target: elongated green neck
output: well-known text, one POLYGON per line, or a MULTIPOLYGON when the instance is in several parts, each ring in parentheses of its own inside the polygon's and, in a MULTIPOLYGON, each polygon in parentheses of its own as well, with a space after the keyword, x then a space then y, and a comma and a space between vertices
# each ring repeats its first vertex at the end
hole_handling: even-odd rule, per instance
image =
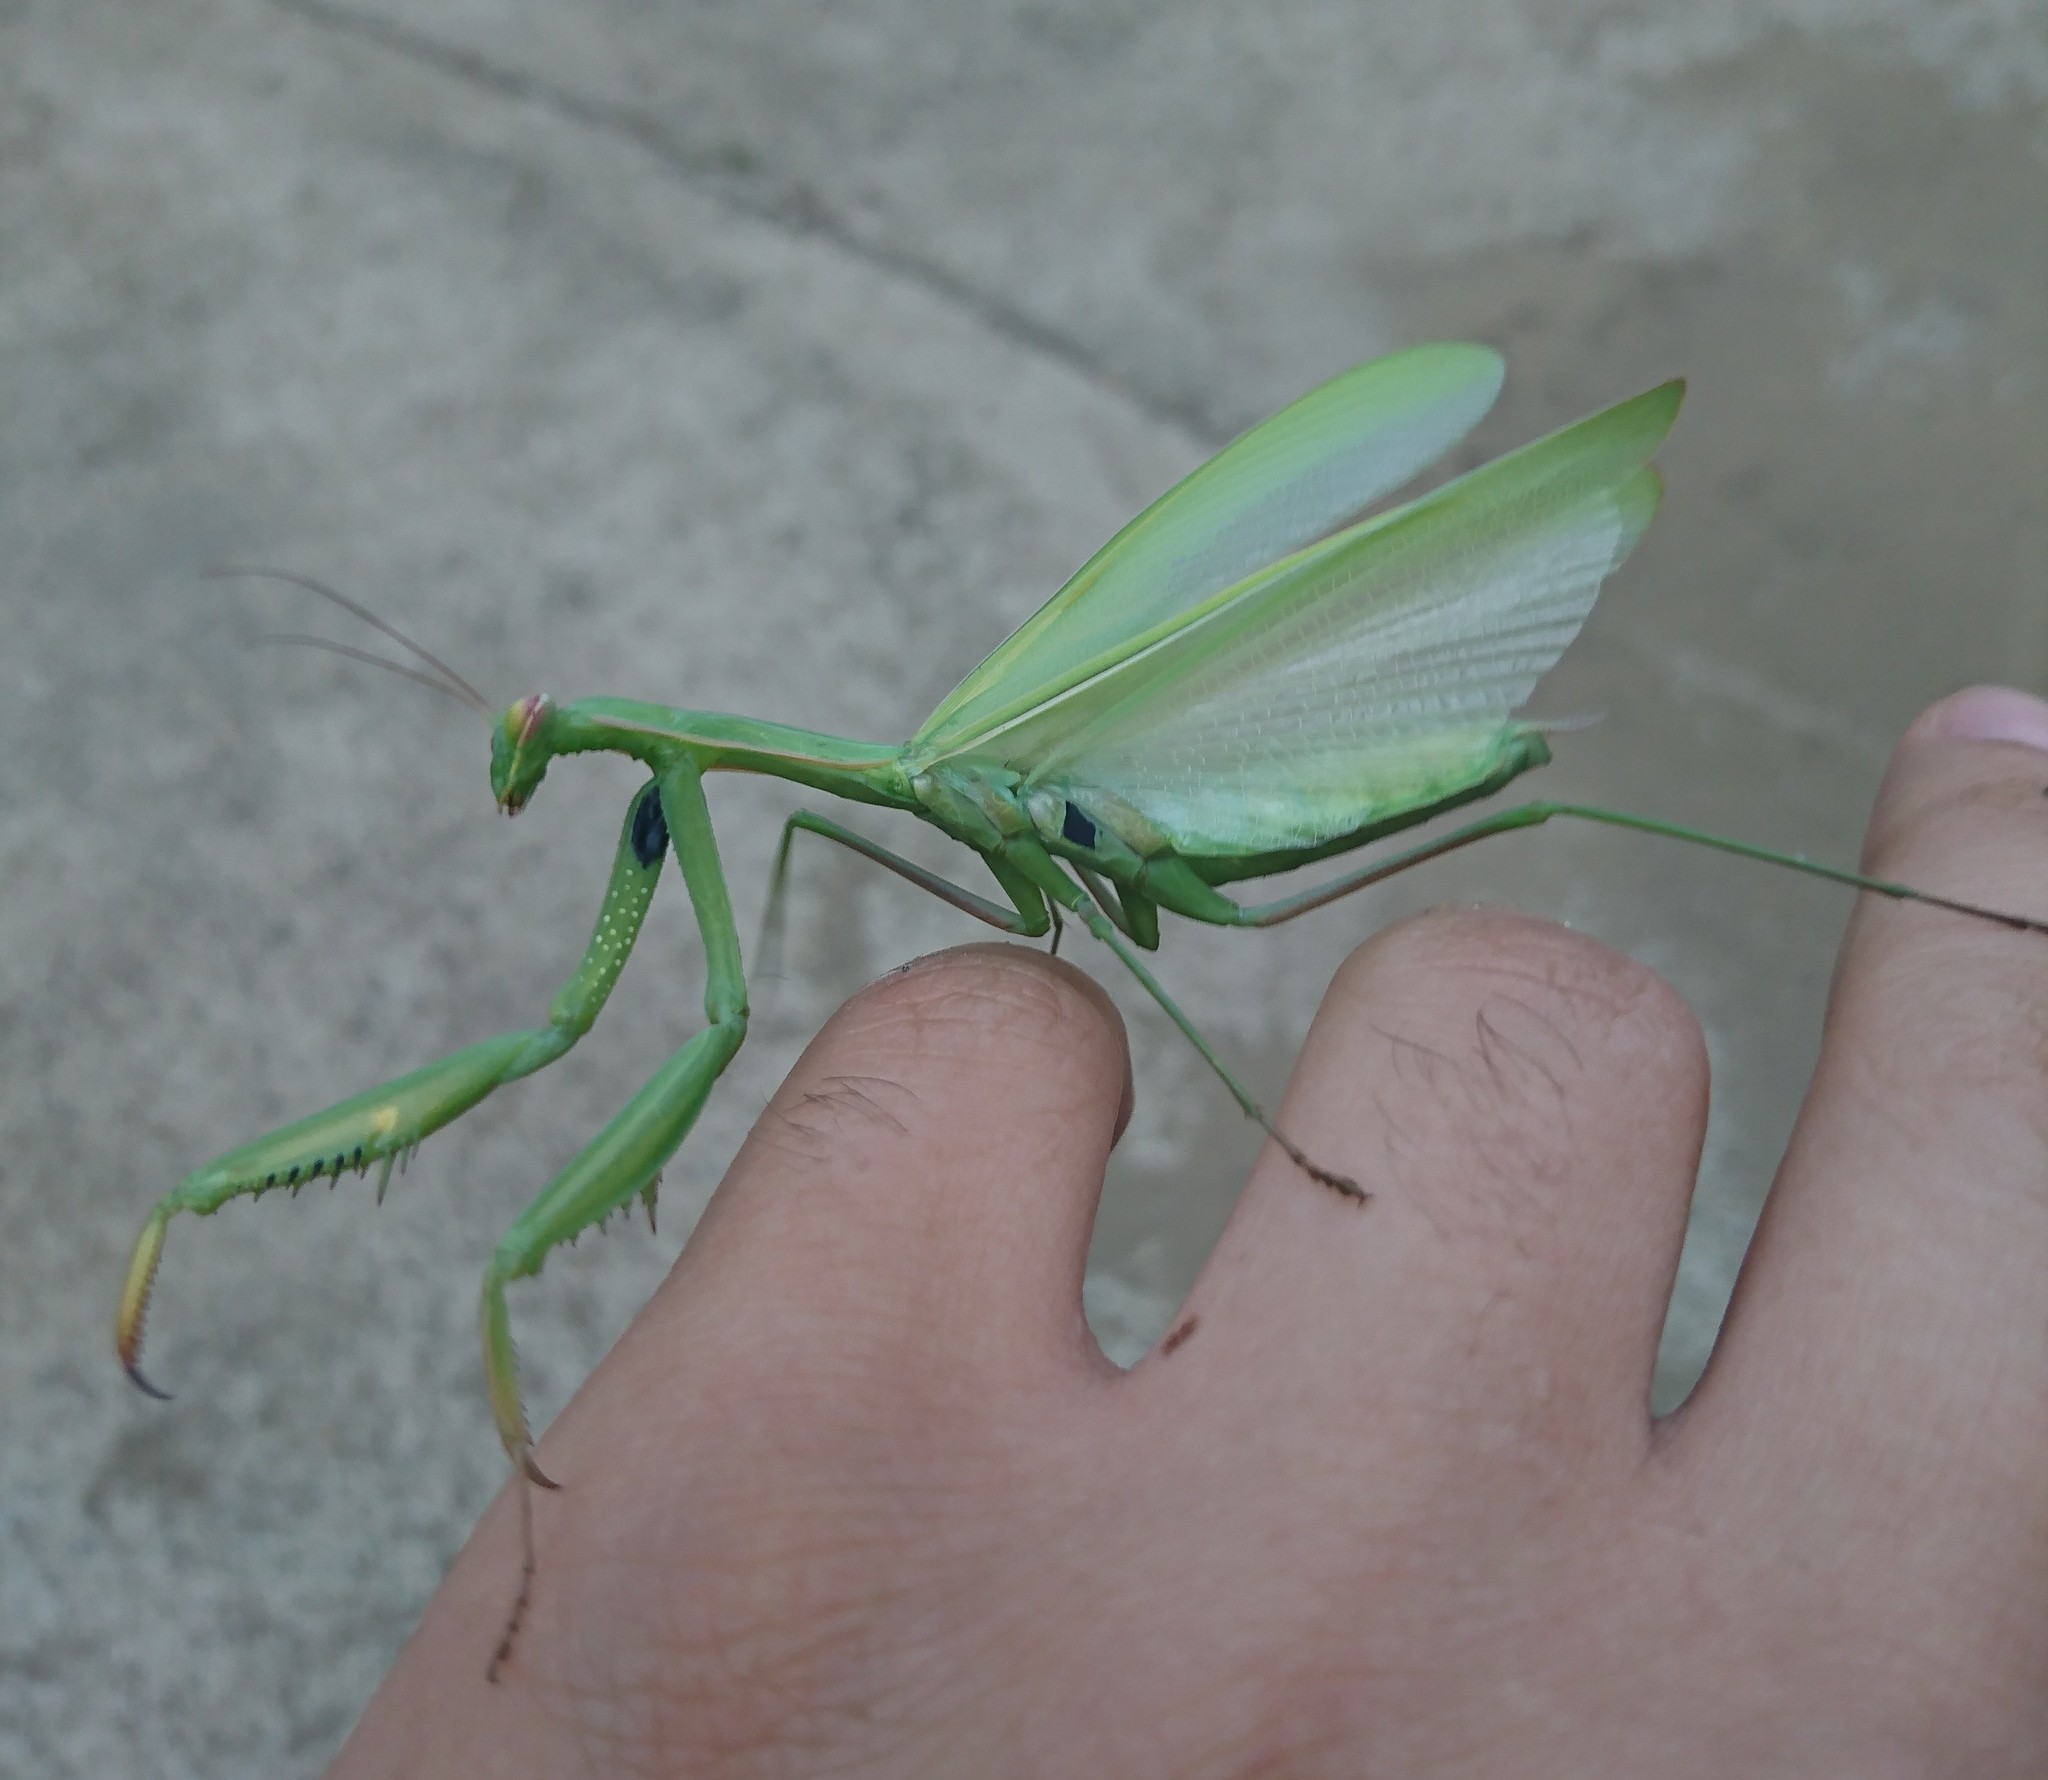
POLYGON ((751 772, 772 776, 859 801, 914 809, 916 805, 898 747, 860 742, 757 719, 687 710, 616 698, 590 698, 562 706, 552 722, 552 740, 556 754, 603 750, 627 754, 656 769, 683 748, 696 757, 702 769, 751 772))

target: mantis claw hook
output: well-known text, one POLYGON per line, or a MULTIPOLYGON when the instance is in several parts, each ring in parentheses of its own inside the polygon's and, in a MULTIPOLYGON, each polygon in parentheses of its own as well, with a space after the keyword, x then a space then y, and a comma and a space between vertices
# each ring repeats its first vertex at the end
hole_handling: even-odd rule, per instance
POLYGON ((128 1359, 123 1362, 125 1372, 133 1384, 143 1393, 153 1399, 167 1402, 173 1400, 173 1394, 158 1387, 143 1373, 137 1360, 128 1359))
POLYGON ((137 1241, 118 1308, 115 1331, 117 1354, 129 1378, 144 1394, 161 1401, 171 1401, 171 1394, 154 1385, 141 1370, 140 1361, 144 1323, 157 1267, 160 1260, 168 1215, 161 1205, 151 1212, 137 1241))

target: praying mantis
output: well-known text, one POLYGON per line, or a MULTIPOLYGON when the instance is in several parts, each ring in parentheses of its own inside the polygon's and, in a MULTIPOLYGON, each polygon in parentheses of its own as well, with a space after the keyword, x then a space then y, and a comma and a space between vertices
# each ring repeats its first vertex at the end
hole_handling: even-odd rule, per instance
POLYGON ((380 1199, 394 1163, 496 1090, 556 1062, 593 1026, 629 957, 670 852, 680 868, 706 956, 705 1022, 503 1233, 483 1273, 481 1331, 489 1407, 515 1473, 546 1489, 517 1384, 506 1288, 539 1271, 551 1250, 640 1197, 652 1217, 659 1177, 748 1033, 748 983, 703 787, 707 773, 745 771, 920 818, 981 857, 1004 902, 955 884, 824 815, 801 810, 786 821, 774 871, 778 890, 800 831, 835 841, 1005 933, 1040 938, 1070 917, 1118 957, 1252 1118, 1315 1182, 1359 1202, 1367 1189, 1315 1162, 1272 1122, 1140 957, 1159 945, 1161 911, 1212 925, 1266 928, 1480 839, 1564 817, 1620 826, 1775 863, 1854 887, 2044 932, 2036 923, 1809 860, 1619 811, 1559 802, 1522 803, 1273 901, 1239 902, 1225 888, 1326 860, 1488 796, 1551 757, 1542 728, 1514 715, 1580 630, 1603 582, 1644 534, 1662 493, 1651 459, 1676 419, 1684 388, 1675 380, 1634 396, 1393 508, 1355 519, 1451 450, 1490 409, 1504 379, 1500 356, 1480 345, 1436 344, 1377 358, 1327 382, 1245 434, 1143 511, 958 685, 909 741, 895 747, 851 741, 770 722, 612 698, 523 697, 500 715, 447 665, 350 600, 341 602, 410 651, 420 667, 388 663, 492 715, 490 783, 502 811, 521 812, 558 758, 598 750, 632 756, 650 775, 626 807, 608 884, 586 951, 537 1027, 486 1039, 235 1149, 187 1176, 148 1212, 120 1294, 116 1349, 138 1387, 161 1396, 140 1369, 144 1318, 169 1223, 179 1213, 211 1214, 233 1199, 379 1167, 380 1199))

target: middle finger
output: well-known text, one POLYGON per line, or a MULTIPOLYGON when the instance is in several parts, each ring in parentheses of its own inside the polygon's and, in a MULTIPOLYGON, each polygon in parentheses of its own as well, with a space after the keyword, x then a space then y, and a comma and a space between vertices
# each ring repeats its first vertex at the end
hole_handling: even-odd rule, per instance
POLYGON ((1506 1448, 1538 1422, 1647 1438, 1649 1384, 1704 1132, 1707 1070, 1698 1025, 1677 995, 1641 965, 1543 921, 1465 910, 1408 921, 1362 946, 1339 973, 1310 1034, 1281 1114, 1281 1127, 1319 1163, 1353 1176, 1373 1197, 1361 1207, 1314 1183, 1271 1145, 1177 1327, 1197 1330, 1155 1368, 1253 1368, 1266 1379, 1263 1395, 1296 1394, 1361 1424, 1374 1440, 1405 1439, 1420 1451, 1440 1442, 1447 1419, 1506 1448))

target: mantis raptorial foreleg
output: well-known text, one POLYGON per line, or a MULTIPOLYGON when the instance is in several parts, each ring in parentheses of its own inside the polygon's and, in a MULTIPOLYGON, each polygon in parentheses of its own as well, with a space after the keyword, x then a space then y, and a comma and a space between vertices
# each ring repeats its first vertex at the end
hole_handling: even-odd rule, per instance
MULTIPOLYGON (((539 1272, 549 1251, 641 1196, 652 1214, 659 1172, 691 1128, 715 1083, 747 1036, 748 1005, 737 935, 697 766, 686 758, 664 769, 657 780, 660 803, 698 922, 706 959, 705 1029, 683 1046, 529 1206, 499 1240, 486 1271, 481 1297, 481 1327, 488 1394, 500 1438, 518 1473, 543 1488, 557 1487, 535 1463, 518 1383, 505 1294, 509 1281, 539 1272)), ((493 1681, 510 1653, 528 1598, 535 1567, 530 1505, 522 1499, 522 1571, 519 1592, 487 1674, 493 1681)))
POLYGON ((501 1439, 514 1463, 538 1484, 553 1487, 530 1457, 531 1442, 519 1396, 504 1293, 507 1282, 538 1272, 548 1252, 641 1195, 651 1207, 657 1174, 692 1126, 712 1087, 747 1034, 748 1005, 737 935, 697 767, 685 759, 665 769, 656 781, 667 828, 695 910, 706 957, 707 980, 703 1005, 709 1025, 675 1053, 509 1228, 495 1249, 482 1286, 482 1329, 489 1396, 501 1439))
POLYGON ((597 1018, 631 950, 658 882, 669 835, 657 782, 649 781, 627 810, 603 905, 582 960, 550 1005, 547 1026, 485 1040, 229 1152, 190 1175, 155 1204, 137 1241, 117 1313, 116 1346, 133 1380, 150 1395, 163 1396, 141 1373, 139 1361, 144 1319, 168 1221, 180 1211, 208 1215, 235 1197, 306 1185, 316 1179, 381 1164, 380 1199, 394 1164, 403 1161, 426 1137, 468 1110, 498 1087, 545 1067, 570 1049, 597 1018))

